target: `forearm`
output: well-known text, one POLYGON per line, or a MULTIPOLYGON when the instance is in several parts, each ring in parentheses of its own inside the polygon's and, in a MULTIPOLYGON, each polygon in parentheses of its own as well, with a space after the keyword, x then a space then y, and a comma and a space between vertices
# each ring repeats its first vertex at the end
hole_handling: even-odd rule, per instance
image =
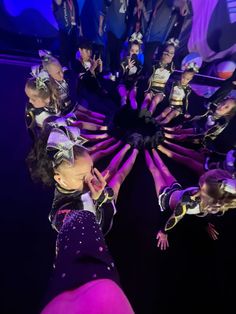
POLYGON ((99 29, 103 29, 104 17, 104 15, 100 15, 99 18, 99 29))

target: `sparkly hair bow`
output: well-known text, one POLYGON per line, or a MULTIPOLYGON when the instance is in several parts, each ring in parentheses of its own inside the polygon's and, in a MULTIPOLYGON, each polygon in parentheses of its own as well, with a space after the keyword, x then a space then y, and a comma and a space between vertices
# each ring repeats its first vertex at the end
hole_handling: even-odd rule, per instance
POLYGON ((183 68, 184 71, 188 70, 192 70, 197 73, 199 72, 199 67, 196 62, 192 62, 184 64, 182 68, 183 68))
POLYGON ((140 44, 144 43, 143 42, 142 40, 143 36, 140 32, 136 33, 136 32, 132 34, 129 40, 131 43, 135 41, 136 41, 140 44))
POLYGON ((47 90, 48 88, 46 84, 49 80, 49 75, 45 70, 41 69, 40 65, 36 65, 31 67, 31 73, 30 73, 36 80, 36 88, 38 89, 42 89, 47 90))
POLYGON ((49 154, 53 152, 53 165, 54 167, 59 164, 63 161, 66 161, 73 165, 74 161, 74 156, 73 147, 76 146, 82 147, 86 149, 83 145, 87 140, 80 136, 80 132, 79 128, 75 127, 68 126, 66 127, 60 128, 56 128, 52 129, 47 142, 47 148, 46 146, 47 151, 49 154))
POLYGON ((228 179, 223 180, 221 184, 221 188, 226 192, 231 193, 229 194, 234 194, 235 196, 236 192, 236 181, 235 179, 231 179, 227 178, 228 179))
POLYGON ((178 47, 179 45, 179 40, 178 39, 170 38, 166 43, 166 44, 171 45, 175 46, 173 47, 178 47))
POLYGON ((41 57, 44 61, 48 61, 51 57, 52 58, 51 52, 47 50, 39 50, 38 52, 40 59, 41 57))

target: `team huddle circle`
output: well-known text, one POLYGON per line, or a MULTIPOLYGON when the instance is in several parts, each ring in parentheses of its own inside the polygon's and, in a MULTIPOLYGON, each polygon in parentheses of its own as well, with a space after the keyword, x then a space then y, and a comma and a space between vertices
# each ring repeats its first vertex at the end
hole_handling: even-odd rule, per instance
POLYGON ((164 134, 162 126, 159 125, 155 118, 145 116, 145 110, 133 110, 127 106, 124 106, 115 113, 111 121, 108 126, 108 134, 118 139, 123 140, 129 144, 134 148, 141 149, 158 147, 157 146, 164 141, 164 134))

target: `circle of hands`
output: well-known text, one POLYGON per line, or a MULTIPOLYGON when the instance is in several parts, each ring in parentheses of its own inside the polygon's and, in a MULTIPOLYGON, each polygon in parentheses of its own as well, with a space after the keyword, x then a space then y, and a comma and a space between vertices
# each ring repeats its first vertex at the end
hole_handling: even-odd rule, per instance
MULTIPOLYGON (((106 131, 109 129, 105 124, 105 115, 91 111, 79 105, 75 113, 78 120, 74 121, 72 125, 81 127, 81 136, 90 141, 91 142, 99 142, 88 148, 94 162, 114 152, 117 148, 121 146, 122 142, 121 140, 117 141, 116 137, 112 137, 107 133, 92 134, 86 131, 106 131)), ((86 182, 90 190, 91 194, 93 200, 97 200, 102 193, 107 183, 118 169, 118 163, 115 167, 114 159, 111 163, 112 164, 111 171, 105 171, 101 174, 98 169, 94 168, 93 176, 86 182)), ((145 150, 146 163, 151 173, 156 171, 157 167, 156 162, 159 157, 157 150, 159 150, 163 153, 165 153, 164 146, 161 144, 154 149, 152 149, 153 157, 145 150)), ((163 230, 159 230, 156 235, 157 247, 163 250, 168 249, 169 245, 168 235, 163 230)), ((213 240, 217 240, 219 235, 213 223, 208 223, 206 230, 209 236, 213 240)), ((172 128, 164 127, 164 130, 170 133, 174 132, 178 135, 182 129, 182 125, 172 128)), ((163 144, 170 145, 177 145, 169 143, 166 137, 167 133, 165 133, 165 139, 163 144)), ((128 66, 133 67, 133 61, 131 59, 128 66)), ((136 149, 135 160, 140 150, 136 149)), ((127 150, 125 146, 120 151, 120 152, 127 150)), ((95 60, 94 64, 98 65, 98 60, 95 60)), ((184 138, 178 138, 179 141, 184 140, 184 138)), ((204 155, 204 149, 200 152, 204 155)), ((165 154, 169 157, 172 155, 165 154)), ((131 148, 130 144, 128 150, 131 148)), ((134 161, 131 167, 133 167, 134 161)))

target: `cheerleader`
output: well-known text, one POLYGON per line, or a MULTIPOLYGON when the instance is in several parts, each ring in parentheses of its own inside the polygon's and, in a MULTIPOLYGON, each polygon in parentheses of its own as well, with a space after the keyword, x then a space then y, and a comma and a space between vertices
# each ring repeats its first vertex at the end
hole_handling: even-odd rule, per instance
POLYGON ((34 73, 32 73, 33 77, 29 78, 26 83, 25 88, 25 92, 29 100, 28 104, 26 105, 25 116, 26 120, 26 124, 30 134, 33 139, 37 138, 39 133, 41 130, 45 120, 52 116, 60 116, 61 114, 57 92, 50 83, 50 81, 48 73, 44 71, 37 75, 34 73))
MULTIPOLYGON (((161 211, 165 211, 167 210, 172 212, 163 229, 158 232, 156 237, 157 241, 157 246, 162 250, 169 248, 168 236, 168 232, 187 214, 200 216, 205 217, 203 216, 220 213, 224 214, 227 210, 235 208, 236 202, 236 181, 227 171, 219 169, 211 170, 203 174, 200 178, 198 187, 191 187, 184 190, 181 186, 171 174, 155 150, 152 150, 153 156, 152 158, 148 151, 145 152, 146 161, 148 168, 152 175, 154 180, 158 201, 161 211)), ((213 224, 209 223, 207 229, 209 236, 215 241, 218 237, 218 233, 213 224)))
MULTIPOLYGON (((105 187, 108 176, 108 171, 104 176, 93 166, 93 162, 86 149, 83 145, 85 141, 80 135, 78 128, 70 127, 57 127, 55 123, 52 128, 46 129, 28 157, 28 162, 32 177, 48 185, 56 184, 54 199, 49 218, 53 227, 58 233, 56 245, 56 255, 53 274, 44 302, 46 305, 41 313, 74 313, 79 309, 80 313, 87 313, 90 308, 101 312, 112 313, 115 307, 118 314, 129 314, 134 312, 119 285, 119 280, 116 268, 107 248, 103 235, 110 230, 113 217, 115 211, 113 186, 118 191, 116 184, 121 182, 130 171, 135 160, 134 153, 120 169, 113 178, 114 182, 110 181, 109 187, 105 187), (117 176, 122 171, 122 177, 117 176), (129 161, 132 156, 132 162, 129 161)), ((121 155, 124 156, 124 150, 121 155)))
POLYGON ((34 72, 31 73, 33 77, 32 77, 27 80, 25 87, 25 92, 29 100, 26 106, 25 115, 26 125, 33 142, 37 139, 45 123, 50 122, 50 120, 60 117, 62 125, 75 125, 83 129, 90 130, 105 130, 108 128, 102 125, 104 121, 105 116, 101 114, 91 111, 79 105, 74 112, 70 112, 64 115, 60 107, 61 103, 58 96, 57 90, 53 84, 52 86, 49 75, 46 71, 34 72))
POLYGON ((184 114, 185 118, 189 118, 190 116, 188 112, 188 98, 191 92, 191 88, 189 83, 193 78, 196 73, 198 73, 198 68, 195 63, 191 63, 186 65, 184 70, 181 76, 180 80, 173 83, 169 97, 169 105, 159 116, 155 118, 159 125, 163 125, 167 124, 175 118, 180 115, 184 114))
POLYGON ((49 75, 51 84, 56 88, 58 96, 60 101, 60 105, 61 109, 64 114, 67 113, 73 109, 73 105, 70 94, 69 80, 65 78, 64 71, 65 73, 66 68, 63 68, 59 61, 54 57, 53 57, 49 51, 43 50, 39 50, 39 56, 41 57, 43 70, 47 71, 49 75))
POLYGON ((153 67, 153 72, 149 80, 149 85, 147 90, 145 96, 143 103, 141 107, 140 117, 146 116, 144 117, 150 118, 154 112, 158 104, 164 99, 165 95, 165 87, 168 80, 170 76, 174 70, 173 58, 175 53, 175 50, 178 44, 178 40, 170 39, 166 44, 165 48, 160 59, 153 67))
POLYGON ((205 146, 209 145, 213 141, 218 137, 218 136, 227 126, 236 113, 236 99, 232 98, 228 98, 220 103, 214 110, 208 110, 204 115, 196 116, 183 125, 188 125, 187 129, 182 127, 183 126, 179 126, 172 128, 165 128, 165 137, 169 139, 174 139, 180 141, 190 141, 195 143, 199 143, 205 146))
POLYGON ((137 109, 137 100, 136 102, 137 86, 138 81, 142 68, 142 66, 138 59, 138 55, 140 52, 140 44, 139 42, 135 40, 130 42, 130 47, 128 56, 121 62, 121 67, 119 76, 120 80, 118 87, 118 91, 121 98, 121 106, 123 106, 127 104, 127 100, 129 99, 130 103, 132 109, 135 110, 137 109))

